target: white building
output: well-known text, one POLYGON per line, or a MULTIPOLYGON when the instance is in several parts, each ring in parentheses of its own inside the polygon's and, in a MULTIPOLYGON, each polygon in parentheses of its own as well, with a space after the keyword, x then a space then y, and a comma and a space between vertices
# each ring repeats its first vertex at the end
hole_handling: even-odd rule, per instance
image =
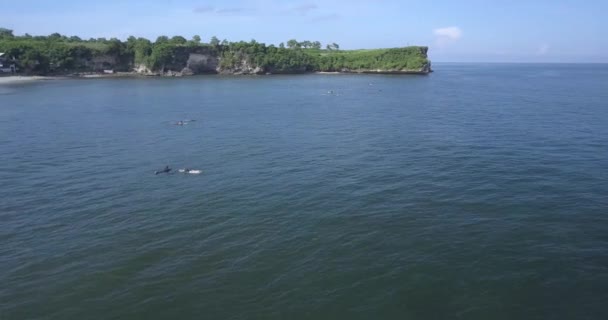
POLYGON ((8 57, 5 57, 5 53, 0 53, 0 73, 15 73, 17 69, 14 60, 9 60, 8 57))

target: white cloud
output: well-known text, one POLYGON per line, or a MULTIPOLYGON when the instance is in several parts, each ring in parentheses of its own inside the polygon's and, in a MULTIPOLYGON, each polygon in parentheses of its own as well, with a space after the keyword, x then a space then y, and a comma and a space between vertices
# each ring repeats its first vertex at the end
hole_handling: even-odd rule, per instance
POLYGON ((550 48, 551 47, 547 44, 541 44, 536 53, 537 55, 542 56, 547 54, 550 48))
POLYGON ((461 29, 455 26, 450 27, 438 28, 433 31, 433 32, 436 37, 436 43, 438 47, 444 47, 452 43, 457 41, 461 38, 463 33, 461 29))
POLYGON ((434 34, 438 37, 447 38, 451 40, 456 40, 460 39, 462 35, 462 30, 458 27, 453 27, 455 26, 451 27, 439 28, 434 30, 434 34))

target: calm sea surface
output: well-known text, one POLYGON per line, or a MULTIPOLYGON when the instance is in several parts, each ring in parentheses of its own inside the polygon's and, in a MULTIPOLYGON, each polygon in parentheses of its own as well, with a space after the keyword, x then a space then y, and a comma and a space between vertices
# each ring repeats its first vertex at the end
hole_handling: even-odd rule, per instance
POLYGON ((442 64, 430 76, 318 75, 250 77, 211 76, 177 79, 114 79, 49 81, 0 87, 0 320, 25 319, 606 319, 608 312, 608 65, 442 64), (204 170, 201 175, 154 175, 163 166, 204 170), (197 119, 185 126, 174 126, 173 120, 197 119))

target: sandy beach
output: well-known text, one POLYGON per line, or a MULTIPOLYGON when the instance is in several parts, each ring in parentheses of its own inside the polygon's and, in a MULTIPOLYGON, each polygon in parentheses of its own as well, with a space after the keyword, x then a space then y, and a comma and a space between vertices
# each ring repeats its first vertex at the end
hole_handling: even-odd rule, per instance
POLYGON ((14 84, 31 82, 35 81, 48 80, 55 80, 59 78, 55 77, 35 76, 3 76, 1 77, 0 78, 0 85, 14 84))
POLYGON ((128 71, 123 73, 105 74, 83 74, 63 76, 0 76, 0 85, 7 85, 23 83, 27 83, 37 81, 57 80, 66 79, 90 79, 109 78, 132 77, 136 77, 137 75, 128 71))

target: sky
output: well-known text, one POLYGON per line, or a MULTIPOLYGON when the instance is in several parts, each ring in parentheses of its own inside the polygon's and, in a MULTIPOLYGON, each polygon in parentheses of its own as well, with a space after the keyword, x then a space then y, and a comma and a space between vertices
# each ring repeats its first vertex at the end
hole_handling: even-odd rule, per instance
POLYGON ((429 46, 429 57, 434 62, 608 62, 608 19, 604 18, 608 12, 608 0, 459 0, 415 1, 401 0, 292 0, 236 0, 230 1, 208 0, 106 0, 102 1, 64 0, 0 0, 0 7, 4 8, 0 23, 0 27, 13 29, 15 34, 47 35, 56 32, 67 35, 76 35, 82 38, 100 37, 125 39, 131 35, 153 39, 160 35, 181 35, 188 38, 199 34, 205 41, 214 36, 232 41, 251 40, 277 45, 290 39, 320 41, 324 44, 334 42, 339 44, 342 49, 379 48, 413 45, 429 46))

